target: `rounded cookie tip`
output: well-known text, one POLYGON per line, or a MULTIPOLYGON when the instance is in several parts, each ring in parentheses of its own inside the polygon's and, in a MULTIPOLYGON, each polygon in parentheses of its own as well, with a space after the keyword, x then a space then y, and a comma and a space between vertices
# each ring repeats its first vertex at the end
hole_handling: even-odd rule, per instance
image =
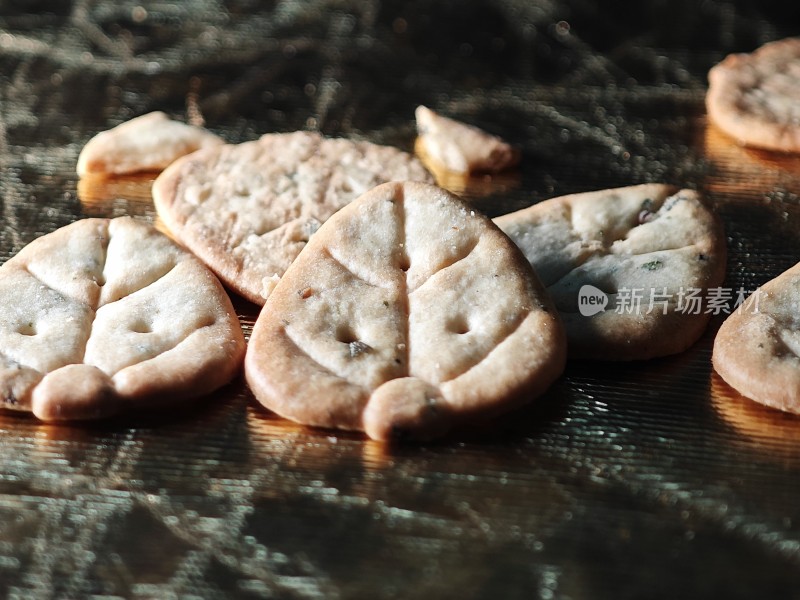
POLYGON ((363 428, 370 438, 381 441, 387 441, 395 439, 405 439, 428 440, 441 436, 449 430, 451 425, 451 417, 444 400, 438 388, 420 379, 413 377, 405 377, 388 381, 376 389, 372 394, 363 414, 363 428))
POLYGON ((84 364, 72 364, 48 373, 33 391, 31 405, 32 411, 36 417, 44 421, 89 420, 110 416, 119 411, 119 401, 111 380, 105 373, 96 367, 84 364))

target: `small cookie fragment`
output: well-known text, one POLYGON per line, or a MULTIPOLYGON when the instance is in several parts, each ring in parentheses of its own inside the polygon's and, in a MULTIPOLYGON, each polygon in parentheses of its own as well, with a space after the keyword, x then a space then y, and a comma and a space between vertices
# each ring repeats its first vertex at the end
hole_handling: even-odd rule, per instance
POLYGON ((800 322, 797 317, 800 304, 800 263, 762 286, 725 320, 715 338, 712 359, 715 370, 732 387, 745 396, 762 404, 784 411, 800 414, 800 322))
POLYGON ((606 360, 639 360, 681 352, 693 344, 704 331, 709 319, 704 300, 708 289, 721 285, 725 275, 726 247, 721 222, 702 202, 697 192, 660 184, 647 184, 554 198, 496 219, 497 225, 520 247, 550 293, 565 323, 570 357, 606 360))
POLYGON ((789 38, 765 44, 750 54, 732 54, 710 70, 706 105, 709 119, 741 144, 784 152, 800 152, 800 38, 789 38))
POLYGON ((281 276, 322 223, 334 213, 367 190, 381 183, 400 180, 433 181, 432 177, 417 159, 402 150, 366 142, 326 138, 310 131, 266 135, 255 141, 206 149, 178 160, 160 175, 153 184, 153 195, 158 214, 174 236, 199 257, 232 289, 252 302, 262 304, 274 286, 275 279, 281 276))
POLYGON ((200 149, 224 144, 221 138, 203 129, 172 120, 164 112, 156 111, 135 118, 106 131, 99 133, 89 140, 80 153, 77 165, 77 172, 80 177, 92 174, 118 175, 149 171, 160 171, 180 157, 200 149))
POLYGON ((240 367, 245 348, 243 334, 230 300, 217 279, 196 259, 149 226, 127 217, 112 219, 83 219, 33 241, 0 268, 0 295, 4 309, 0 315, 0 401, 4 408, 32 412, 40 419, 48 421, 97 419, 130 410, 165 406, 209 393, 231 380, 240 367))
POLYGON ((434 162, 452 172, 463 174, 480 172, 489 173, 500 172, 518 164, 521 156, 516 149, 505 141, 478 128, 440 115, 424 106, 419 106, 415 113, 420 142, 425 154, 434 162))
POLYGON ((521 252, 485 217, 476 213, 452 195, 432 185, 408 182, 384 184, 370 191, 325 222, 277 284, 255 324, 245 361, 246 378, 257 399, 273 412, 307 425, 365 431, 372 438, 382 440, 398 437, 428 439, 441 435, 456 424, 509 410, 544 392, 563 370, 565 359, 565 336, 556 312, 521 252))

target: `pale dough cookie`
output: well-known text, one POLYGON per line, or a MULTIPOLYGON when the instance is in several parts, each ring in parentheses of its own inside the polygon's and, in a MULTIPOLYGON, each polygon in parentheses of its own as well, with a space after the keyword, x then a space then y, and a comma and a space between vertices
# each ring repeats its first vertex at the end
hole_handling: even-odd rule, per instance
POLYGON ((196 259, 149 226, 126 217, 115 219, 84 219, 35 240, 0 267, 0 296, 4 310, 0 311, 0 400, 5 408, 33 412, 38 418, 49 421, 95 419, 134 409, 164 406, 207 394, 228 382, 240 368, 245 348, 242 331, 231 303, 217 279, 196 259))
POLYGON ((709 87, 706 99, 707 112, 711 121, 742 144, 786 152, 800 152, 800 38, 790 38, 766 44, 751 54, 732 54, 709 71, 709 87))
POLYGON ((553 298, 565 322, 570 357, 612 360, 635 360, 681 352, 693 344, 705 329, 709 316, 704 300, 708 289, 720 286, 724 279, 726 260, 725 239, 720 221, 701 201, 696 192, 659 184, 636 186, 577 194, 548 200, 511 214, 499 217, 494 221, 523 251, 553 298))
POLYGON ((729 316, 720 328, 715 339, 713 354, 714 368, 728 384, 743 395, 768 406, 794 413, 800 413, 800 310, 800 263, 762 286, 736 311, 729 316))
POLYGON ((276 282, 321 224, 337 211, 364 192, 381 183, 396 180, 434 181, 432 177, 415 157, 394 148, 344 139, 328 139, 310 131, 283 134, 268 134, 255 141, 204 150, 181 159, 164 171, 154 183, 153 194, 158 214, 174 236, 204 261, 232 289, 254 303, 262 304, 276 282))
POLYGON ((225 142, 217 136, 203 129, 169 119, 163 112, 153 112, 135 118, 98 134, 88 141, 79 155, 77 166, 78 175, 100 174, 115 175, 147 171, 160 171, 180 157, 202 148, 221 145, 225 142))
POLYGON ((308 425, 366 431, 371 438, 384 440, 401 435, 424 440, 442 434, 456 423, 508 410, 539 395, 561 374, 565 359, 565 338, 556 312, 520 251, 488 220, 439 187, 417 183, 390 183, 379 186, 333 216, 318 231, 278 283, 255 324, 245 362, 245 375, 257 399, 277 414, 308 425))
POLYGON ((519 152, 512 146, 501 139, 478 128, 440 115, 424 106, 419 106, 416 110, 416 120, 420 144, 427 158, 451 172, 464 174, 478 172, 499 172, 518 164, 520 157, 519 152))

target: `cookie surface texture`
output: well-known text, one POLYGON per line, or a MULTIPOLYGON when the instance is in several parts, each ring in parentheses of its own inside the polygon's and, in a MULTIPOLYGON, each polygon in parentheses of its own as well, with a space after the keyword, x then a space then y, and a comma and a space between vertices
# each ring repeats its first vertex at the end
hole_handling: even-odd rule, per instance
POLYGON ((785 152, 800 152, 800 38, 788 38, 766 44, 750 54, 732 54, 710 70, 706 105, 709 119, 741 144, 785 152))
POLYGON ((30 412, 47 421, 96 419, 126 411, 167 405, 207 394, 229 381, 240 368, 246 346, 237 317, 221 284, 202 263, 149 226, 126 217, 115 219, 84 219, 35 240, 0 267, 0 293, 4 308, 0 317, 0 398, 5 408, 30 412))
POLYGON ((372 438, 382 440, 402 436, 425 440, 442 434, 455 424, 508 410, 543 392, 561 374, 565 359, 565 341, 562 326, 544 291, 518 249, 490 221, 438 187, 418 183, 388 183, 369 191, 324 224, 278 283, 257 320, 245 360, 245 375, 258 401, 281 416, 309 425, 365 431, 372 438))
POLYGON ((715 339, 712 359, 715 370, 727 383, 741 394, 767 406, 794 413, 800 413, 800 324, 797 317, 800 304, 800 263, 762 286, 734 312, 727 318, 720 328, 715 339))
POLYGON ((420 143, 427 157, 450 172, 465 174, 479 172, 490 173, 503 171, 517 164, 520 156, 515 148, 500 138, 473 126, 440 115, 424 106, 418 106, 415 114, 420 143))
POLYGON ((681 352, 693 344, 703 332, 710 317, 706 303, 709 288, 721 286, 725 275, 726 255, 725 239, 720 221, 695 192, 660 184, 644 185, 583 193, 547 200, 520 211, 496 218, 495 222, 520 247, 550 293, 565 323, 570 357, 607 360, 637 360, 681 352))
POLYGON ((88 141, 79 155, 77 166, 77 172, 79 176, 94 174, 119 175, 123 174, 150 171, 160 171, 180 157, 203 148, 221 145, 225 142, 217 136, 203 129, 169 119, 163 112, 152 112, 121 124, 107 131, 101 132, 88 141))
POLYGON ((232 289, 254 303, 263 304, 271 289, 320 225, 338 210, 372 187, 388 181, 414 180, 432 182, 433 178, 416 158, 397 149, 365 142, 325 138, 311 131, 283 134, 266 134, 256 141, 210 149, 182 158, 162 173, 154 183, 153 196, 159 215, 175 237, 198 256, 232 289))

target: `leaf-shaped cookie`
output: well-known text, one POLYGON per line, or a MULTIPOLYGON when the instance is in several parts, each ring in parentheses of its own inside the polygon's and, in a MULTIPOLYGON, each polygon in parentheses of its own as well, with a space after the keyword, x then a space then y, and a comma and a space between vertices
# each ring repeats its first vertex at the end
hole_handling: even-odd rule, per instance
POLYGON ((290 419, 309 425, 365 431, 371 438, 386 439, 399 434, 425 439, 444 433, 453 423, 507 410, 543 392, 561 374, 565 359, 564 332, 549 299, 517 247, 488 220, 436 186, 411 182, 380 185, 332 217, 318 231, 278 283, 257 320, 245 360, 246 377, 256 397, 268 408, 290 419))
POLYGON ((724 322, 716 335, 712 357, 714 368, 725 381, 743 395, 768 406, 792 413, 800 413, 800 289, 800 263, 763 285, 738 307, 724 322))
POLYGON ((704 331, 710 317, 705 302, 708 289, 721 285, 724 279, 726 260, 725 238, 720 221, 704 204, 696 192, 661 184, 646 184, 554 198, 496 219, 496 223, 521 248, 550 293, 565 323, 570 357, 615 360, 645 359, 680 352, 692 345, 704 331), (601 302, 594 305, 580 304, 587 300, 601 302))
POLYGON ((217 146, 225 143, 222 139, 206 130, 169 119, 166 114, 157 111, 140 116, 119 125, 109 130, 101 132, 88 141, 79 155, 77 166, 77 174, 82 177, 91 174, 116 175, 146 171, 160 171, 180 157, 202 148, 217 146))
POLYGON ((245 350, 244 338, 232 305, 218 280, 196 259, 149 226, 127 217, 115 219, 84 219, 35 240, 0 267, 0 294, 4 308, 0 316, 0 400, 5 408, 30 411, 45 421, 102 418, 125 410, 173 403, 208 393, 229 381, 239 369, 245 350))
POLYGON ((176 238, 198 256, 232 289, 254 303, 263 304, 273 286, 319 226, 335 212, 369 189, 381 183, 397 180, 434 181, 417 158, 394 148, 344 139, 330 139, 309 131, 283 134, 267 134, 255 141, 203 150, 178 160, 159 176, 153 186, 153 197, 160 217, 176 238))

